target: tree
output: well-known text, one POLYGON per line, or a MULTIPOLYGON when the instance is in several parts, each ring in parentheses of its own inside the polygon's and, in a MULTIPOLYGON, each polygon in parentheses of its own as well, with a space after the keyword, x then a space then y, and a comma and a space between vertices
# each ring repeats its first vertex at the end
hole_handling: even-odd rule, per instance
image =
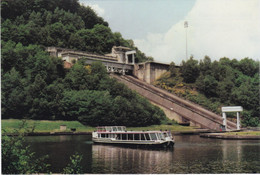
POLYGON ((93 28, 96 24, 101 24, 105 26, 108 26, 108 23, 103 20, 103 18, 97 16, 97 15, 93 9, 90 8, 92 7, 86 6, 88 7, 82 6, 80 6, 77 12, 80 17, 81 15, 81 17, 85 23, 85 28, 89 29, 93 28))
POLYGON ((16 54, 13 48, 15 48, 16 44, 16 43, 12 41, 7 41, 9 42, 2 42, 1 57, 1 67, 3 71, 3 73, 10 71, 15 65, 17 61, 16 56, 16 54))
POLYGON ((185 62, 186 61, 182 61, 182 63, 180 69, 182 76, 184 80, 184 82, 189 83, 194 83, 199 75, 199 71, 198 62, 199 61, 195 60, 191 57, 190 59, 185 62))
POLYGON ((176 66, 174 62, 171 62, 169 68, 170 73, 172 77, 176 75, 177 71, 176 66))
POLYGON ((87 69, 85 69, 83 65, 78 63, 77 63, 73 65, 73 66, 66 75, 63 81, 64 81, 65 88, 69 89, 70 90, 78 90, 91 89, 88 87, 92 86, 92 78, 90 75, 90 74, 87 69))
POLYGON ((211 72, 211 70, 212 66, 210 57, 206 56, 205 57, 202 61, 200 59, 199 68, 200 72, 204 75, 210 74, 211 72))
POLYGON ((241 119, 242 126, 246 126, 244 127, 248 126, 257 127, 259 124, 260 123, 259 118, 258 116, 254 117, 252 113, 252 111, 244 111, 243 110, 241 119))
POLYGON ((238 68, 242 73, 251 77, 253 77, 257 72, 258 74, 259 68, 259 61, 257 64, 257 62, 253 60, 248 58, 243 58, 245 59, 240 60, 238 67, 238 68))
POLYGON ((90 33, 90 37, 88 39, 87 37, 86 43, 87 51, 94 52, 102 54, 103 53, 107 53, 111 52, 111 48, 115 45, 114 37, 112 32, 110 28, 101 24, 97 24, 91 29, 90 33))
POLYGON ((217 92, 216 91, 218 84, 217 80, 212 76, 210 75, 203 76, 202 73, 198 78, 196 82, 196 87, 208 97, 212 97, 216 96, 217 92))
POLYGON ((27 103, 30 104, 29 117, 35 119, 41 119, 48 118, 45 116, 51 116, 48 107, 48 102, 45 97, 46 95, 46 89, 47 85, 43 78, 42 78, 40 74, 37 74, 34 81, 27 89, 27 95, 28 93, 26 100, 27 103))
POLYGON ((65 115, 65 119, 70 120, 78 120, 82 123, 88 125, 94 126, 103 125, 110 125, 114 123, 113 104, 113 100, 107 91, 95 91, 85 90, 81 90, 79 91, 65 91, 64 93, 64 97, 62 100, 62 105, 64 108, 65 115))
POLYGON ((112 35, 114 35, 115 45, 118 46, 123 46, 128 47, 128 43, 122 36, 120 32, 116 32, 112 35))
POLYGON ((2 88, 1 86, 2 94, 1 98, 2 100, 2 110, 1 108, 3 118, 9 118, 16 117, 21 118, 29 111, 25 110, 27 109, 26 104, 24 100, 25 99, 27 94, 25 93, 24 88, 26 84, 25 80, 21 78, 20 74, 13 67, 10 72, 6 73, 2 76, 2 88))

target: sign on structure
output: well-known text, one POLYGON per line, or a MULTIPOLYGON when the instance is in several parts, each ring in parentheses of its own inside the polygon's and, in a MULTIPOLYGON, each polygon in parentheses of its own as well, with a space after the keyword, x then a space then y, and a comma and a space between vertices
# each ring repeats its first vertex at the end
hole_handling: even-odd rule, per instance
POLYGON ((240 106, 229 106, 227 107, 222 107, 223 124, 225 127, 225 129, 227 129, 227 125, 226 112, 237 112, 237 130, 240 130, 240 123, 239 112, 242 112, 243 110, 244 109, 240 106))

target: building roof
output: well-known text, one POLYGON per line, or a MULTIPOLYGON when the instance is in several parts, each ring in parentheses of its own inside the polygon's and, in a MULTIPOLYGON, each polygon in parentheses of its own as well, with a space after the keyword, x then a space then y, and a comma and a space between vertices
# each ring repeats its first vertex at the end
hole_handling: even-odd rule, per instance
POLYGON ((130 50, 129 51, 133 49, 127 47, 121 46, 113 46, 114 50, 115 49, 128 50, 126 51, 130 50))

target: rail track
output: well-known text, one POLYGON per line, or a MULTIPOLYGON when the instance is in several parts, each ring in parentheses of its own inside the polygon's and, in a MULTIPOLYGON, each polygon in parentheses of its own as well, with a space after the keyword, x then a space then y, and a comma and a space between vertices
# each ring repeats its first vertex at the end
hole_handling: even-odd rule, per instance
MULTIPOLYGON (((214 113, 198 105, 187 100, 185 100, 177 96, 166 91, 149 84, 146 83, 131 76, 125 75, 126 76, 121 76, 113 74, 110 75, 110 76, 125 84, 131 89, 137 91, 139 94, 143 96, 149 100, 170 110, 178 114, 184 118, 193 122, 199 124, 204 128, 216 130, 220 130, 223 122, 223 118, 221 116, 214 113)), ((227 121, 228 129, 236 129, 236 124, 230 121, 227 121)))

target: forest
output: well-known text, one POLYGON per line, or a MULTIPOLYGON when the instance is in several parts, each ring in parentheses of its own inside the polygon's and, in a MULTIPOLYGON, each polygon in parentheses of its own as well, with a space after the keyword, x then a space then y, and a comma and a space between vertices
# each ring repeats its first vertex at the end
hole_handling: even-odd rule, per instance
POLYGON ((64 69, 63 62, 60 58, 51 58, 45 50, 46 46, 55 46, 102 54, 107 53, 111 51, 112 46, 119 45, 133 48, 137 50, 137 61, 142 61, 153 58, 147 57, 133 45, 133 41, 123 39, 119 32, 113 33, 109 27, 107 22, 97 15, 91 8, 80 5, 77 0, 34 0, 19 0, 13 1, 5 0, 1 2, 1 9, 2 13, 1 20, 2 23, 1 28, 2 32, 1 45, 1 87, 2 93, 1 100, 2 106, 1 110, 3 119, 16 118, 16 119, 55 120, 77 120, 86 125, 96 126, 99 125, 111 125, 144 126, 156 124, 160 124, 166 117, 163 111, 123 85, 110 78, 102 64, 98 62, 94 63, 90 66, 84 65, 83 60, 79 61, 70 69, 64 69))
MULTIPOLYGON (((154 84, 182 97, 201 105, 214 112, 221 115, 221 107, 226 106, 242 106, 244 110, 242 113, 242 126, 259 126, 260 108, 259 79, 259 62, 249 58, 244 58, 239 61, 236 59, 231 59, 224 57, 217 61, 211 61, 210 57, 206 56, 203 60, 197 61, 192 57, 188 60, 182 62, 180 67, 176 67, 174 61, 170 65, 170 71, 162 76, 162 77, 154 83, 154 84)), ((227 113, 230 120, 236 120, 236 113, 227 113)))

